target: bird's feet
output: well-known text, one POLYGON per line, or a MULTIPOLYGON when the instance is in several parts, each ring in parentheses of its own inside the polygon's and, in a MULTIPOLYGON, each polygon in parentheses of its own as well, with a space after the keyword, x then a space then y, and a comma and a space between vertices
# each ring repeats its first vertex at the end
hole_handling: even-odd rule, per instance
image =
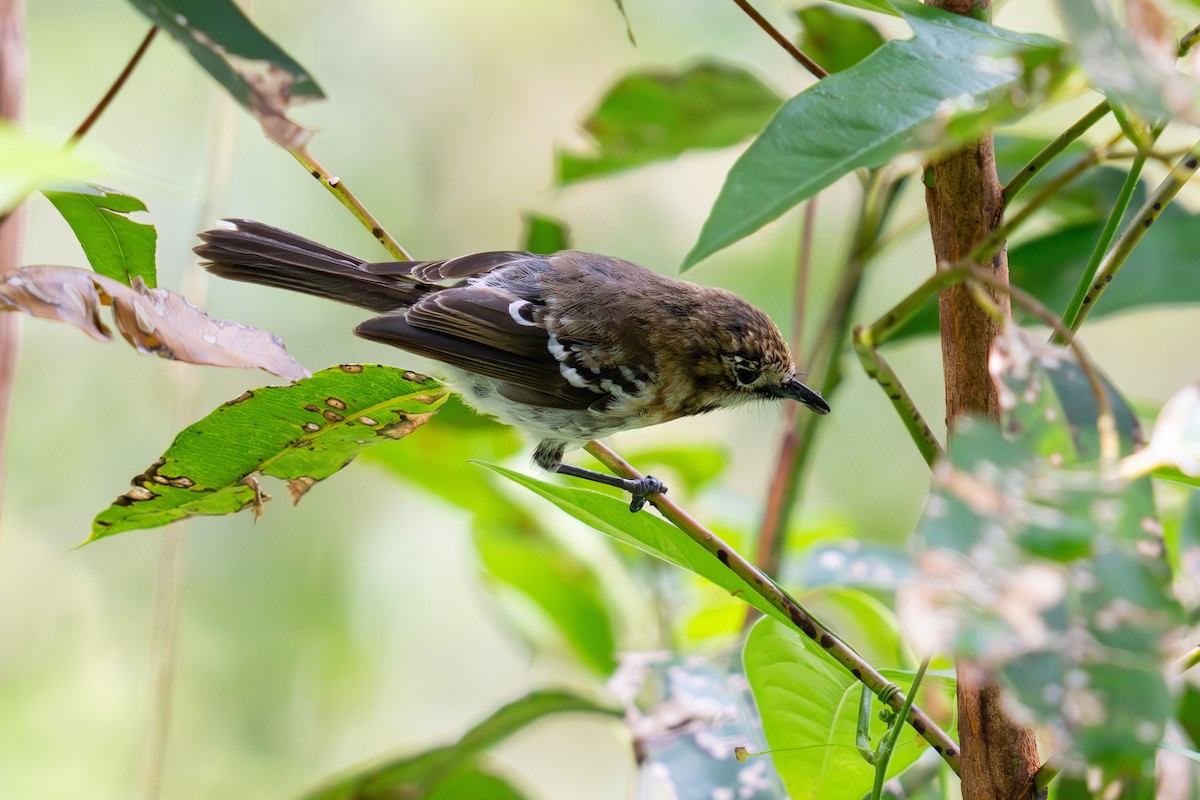
POLYGON ((648 475, 636 480, 628 480, 625 487, 632 496, 629 508, 630 512, 636 513, 643 508, 647 500, 647 495, 667 492, 667 487, 660 480, 648 475))

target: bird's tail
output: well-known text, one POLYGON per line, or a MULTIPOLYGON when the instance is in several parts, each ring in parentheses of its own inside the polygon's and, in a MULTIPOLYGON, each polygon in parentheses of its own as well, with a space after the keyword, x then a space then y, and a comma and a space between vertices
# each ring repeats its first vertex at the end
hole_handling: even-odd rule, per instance
POLYGON ((282 288, 331 299, 379 312, 391 311, 410 305, 434 288, 410 277, 404 261, 393 264, 369 264, 363 260, 277 228, 249 220, 227 219, 224 226, 198 234, 203 243, 193 249, 208 271, 225 278, 282 288))

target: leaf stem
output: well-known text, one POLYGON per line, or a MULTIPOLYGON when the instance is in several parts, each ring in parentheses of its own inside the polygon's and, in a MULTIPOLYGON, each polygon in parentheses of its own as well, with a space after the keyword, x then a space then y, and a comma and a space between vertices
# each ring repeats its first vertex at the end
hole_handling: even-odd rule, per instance
MULTIPOLYGON (((1112 241, 1117 229, 1127 210, 1148 156, 1148 149, 1139 148, 1115 202, 1078 282, 1076 289, 1062 318, 1069 324, 1078 317, 1088 290, 1103 258, 1112 241)), ((1151 134, 1152 143, 1161 132, 1161 128, 1156 128, 1151 134)), ((1056 334, 1054 341, 1059 342, 1056 334)))
MULTIPOLYGON (((886 704, 898 712, 906 706, 907 698, 900 688, 887 680, 851 648, 839 639, 768 576, 664 495, 651 495, 648 499, 666 519, 703 547, 788 619, 796 630, 820 645, 824 651, 866 685, 886 704)), ((917 706, 911 706, 906 719, 923 738, 957 771, 959 763, 959 750, 954 741, 917 706)), ((635 480, 642 478, 641 474, 600 441, 591 441, 583 448, 615 474, 635 480)))
POLYGON ((68 148, 75 146, 90 130, 113 101, 143 57, 160 28, 153 24, 138 46, 125 66, 109 88, 96 105, 73 133, 67 143, 68 148))
POLYGON ((767 20, 746 0, 732 0, 735 4, 812 75, 818 79, 828 77, 829 73, 806 54, 767 20))
POLYGON ((1200 142, 1197 142, 1185 156, 1181 159, 1133 217, 1129 220, 1100 260, 1096 269, 1096 273, 1082 299, 1077 313, 1072 317, 1064 317, 1064 322, 1071 332, 1077 331, 1113 278, 1162 211, 1195 173, 1200 165, 1200 142))
POLYGON ((1023 167, 1019 170, 1002 190, 1003 201, 1007 205, 1032 179, 1039 172, 1051 161, 1090 128, 1112 110, 1110 105, 1106 99, 1093 108, 1042 149, 1023 167))
MULTIPOLYGON (((883 796, 887 770, 891 757, 893 753, 903 725, 896 723, 889 727, 880 744, 876 749, 873 764, 875 771, 873 788, 870 796, 871 800, 880 800, 883 796)), ((912 705, 930 663, 928 655, 921 663, 910 686, 906 700, 899 713, 900 718, 905 718, 912 705)))
POLYGON ((286 149, 304 168, 340 201, 352 214, 380 243, 392 256, 402 261, 412 261, 411 255, 384 228, 380 222, 351 191, 340 178, 333 176, 310 154, 305 146, 286 149))

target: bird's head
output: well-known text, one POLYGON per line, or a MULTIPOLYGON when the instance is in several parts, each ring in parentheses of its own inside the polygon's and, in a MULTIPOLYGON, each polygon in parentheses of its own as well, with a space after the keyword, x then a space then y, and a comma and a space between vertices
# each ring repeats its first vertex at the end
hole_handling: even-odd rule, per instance
POLYGON ((703 331, 697 341, 696 377, 698 386, 713 406, 726 407, 764 399, 788 399, 798 401, 819 414, 828 414, 831 409, 820 395, 801 382, 790 350, 781 332, 765 313, 733 294, 722 290, 710 289, 713 294, 698 325, 703 331))

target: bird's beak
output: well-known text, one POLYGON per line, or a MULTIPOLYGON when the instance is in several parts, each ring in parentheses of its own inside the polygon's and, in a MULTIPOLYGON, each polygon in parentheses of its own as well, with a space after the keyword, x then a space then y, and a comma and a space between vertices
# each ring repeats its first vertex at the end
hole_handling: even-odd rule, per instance
POLYGON ((819 394, 793 377, 786 380, 781 384, 781 396, 800 402, 818 414, 824 415, 830 413, 830 406, 819 394))

